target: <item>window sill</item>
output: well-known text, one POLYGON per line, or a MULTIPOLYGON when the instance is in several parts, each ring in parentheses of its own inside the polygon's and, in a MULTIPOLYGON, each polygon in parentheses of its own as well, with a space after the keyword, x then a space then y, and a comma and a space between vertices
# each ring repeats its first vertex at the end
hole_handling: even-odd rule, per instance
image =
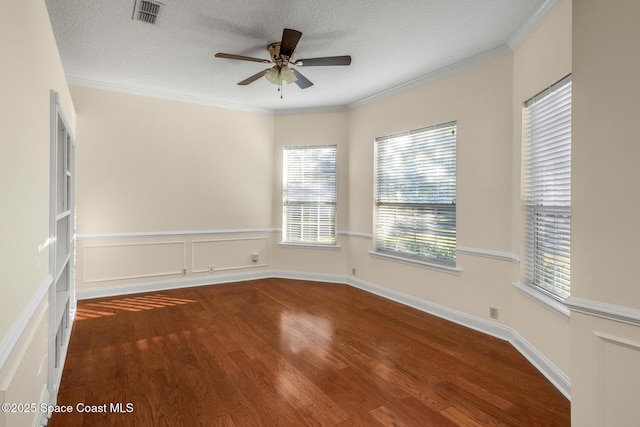
POLYGON ((526 285, 516 282, 512 283, 520 292, 533 299, 537 302, 543 305, 547 308, 551 310, 560 315, 566 319, 570 319, 570 311, 568 307, 564 304, 546 295, 530 286, 526 285))
POLYGON ((458 275, 463 271, 459 268, 442 265, 426 261, 422 261, 410 258, 383 253, 374 251, 369 251, 369 255, 373 257, 387 260, 431 269, 450 274, 458 275))
POLYGON ((302 243, 298 243, 280 242, 277 246, 285 248, 308 249, 314 249, 335 250, 333 251, 341 250, 341 246, 334 244, 322 244, 302 243))

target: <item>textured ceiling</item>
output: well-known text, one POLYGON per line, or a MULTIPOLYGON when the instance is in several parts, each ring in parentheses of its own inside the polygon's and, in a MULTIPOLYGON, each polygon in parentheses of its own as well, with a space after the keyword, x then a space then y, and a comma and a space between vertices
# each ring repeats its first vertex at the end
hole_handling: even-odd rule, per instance
POLYGON ((46 0, 63 65, 70 83, 82 84, 243 108, 282 110, 344 106, 358 102, 420 78, 457 63, 505 46, 535 19, 548 0, 268 0, 164 0, 157 26, 132 20, 135 0, 46 0), (284 99, 280 99, 275 85, 262 78, 247 86, 237 86, 238 82, 268 67, 264 64, 213 58, 216 51, 268 59, 266 45, 281 39, 283 27, 304 32, 293 58, 352 55, 352 66, 298 68, 315 85, 303 91, 295 85, 283 87, 284 99))

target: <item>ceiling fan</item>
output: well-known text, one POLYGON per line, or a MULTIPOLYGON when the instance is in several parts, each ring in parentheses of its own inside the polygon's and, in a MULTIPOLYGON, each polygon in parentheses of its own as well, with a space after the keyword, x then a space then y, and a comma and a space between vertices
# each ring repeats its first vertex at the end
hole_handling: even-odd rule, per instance
POLYGON ((292 29, 284 29, 281 42, 275 42, 268 45, 267 50, 270 55, 270 59, 263 59, 224 53, 216 53, 214 57, 246 61, 274 64, 273 66, 257 73, 238 83, 238 85, 247 85, 259 79, 264 76, 271 83, 278 85, 278 90, 281 92, 282 82, 289 84, 294 82, 302 89, 306 89, 314 84, 294 68, 290 68, 291 64, 296 67, 321 66, 346 66, 351 64, 351 56, 338 56, 313 58, 294 60, 293 57, 296 47, 303 33, 292 29))

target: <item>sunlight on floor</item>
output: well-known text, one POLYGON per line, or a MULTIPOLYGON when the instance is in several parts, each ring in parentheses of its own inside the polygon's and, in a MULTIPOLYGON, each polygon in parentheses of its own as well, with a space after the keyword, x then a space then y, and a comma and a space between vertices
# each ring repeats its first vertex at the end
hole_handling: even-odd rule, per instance
POLYGON ((149 310, 187 304, 197 302, 193 300, 181 298, 176 298, 160 295, 145 295, 143 296, 128 297, 109 299, 108 301, 92 302, 81 302, 77 308, 75 320, 81 320, 111 316, 123 311, 130 312, 136 312, 144 310, 149 310))

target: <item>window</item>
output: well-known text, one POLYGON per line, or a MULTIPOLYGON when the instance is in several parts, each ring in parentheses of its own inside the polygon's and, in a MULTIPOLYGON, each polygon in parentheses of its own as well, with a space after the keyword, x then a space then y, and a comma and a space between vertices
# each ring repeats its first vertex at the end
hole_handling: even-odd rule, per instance
POLYGON ((525 127, 526 139, 523 154, 524 201, 526 208, 526 237, 525 282, 530 285, 559 300, 563 300, 570 295, 570 239, 571 203, 571 75, 547 89, 525 103, 525 127))
POLYGON ((376 219, 376 251, 382 253, 387 253, 455 267, 456 246, 456 121, 443 124, 384 137, 376 138, 376 219))
POLYGON ((284 148, 283 163, 284 168, 283 173, 284 192, 283 199, 283 242, 288 243, 317 244, 336 244, 336 146, 290 146, 284 148))

